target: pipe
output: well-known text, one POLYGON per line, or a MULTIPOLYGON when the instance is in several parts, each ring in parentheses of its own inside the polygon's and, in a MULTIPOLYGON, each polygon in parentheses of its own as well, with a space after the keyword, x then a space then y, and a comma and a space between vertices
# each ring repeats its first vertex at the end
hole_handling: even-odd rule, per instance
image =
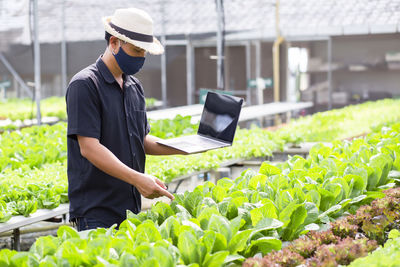
POLYGON ((16 71, 5 57, 1 51, 0 53, 0 60, 8 70, 13 76, 15 80, 19 83, 21 87, 30 98, 34 97, 33 96, 33 93, 16 71))
POLYGON ((166 54, 167 48, 165 44, 166 43, 166 39, 165 35, 162 35, 161 38, 161 43, 164 45, 165 51, 161 56, 161 95, 163 109, 167 107, 167 71, 166 54))
POLYGON ((162 24, 161 22, 162 27, 161 42, 165 49, 165 51, 161 56, 161 94, 162 104, 163 108, 166 108, 168 104, 167 101, 167 61, 166 56, 167 50, 166 33, 165 26, 166 22, 165 17, 165 13, 164 2, 161 2, 161 16, 162 24))
POLYGON ((280 45, 284 40, 282 36, 281 38, 280 27, 280 18, 279 14, 280 0, 276 0, 275 16, 276 38, 273 45, 273 71, 274 81, 273 79, 274 87, 274 102, 279 102, 280 100, 280 59, 279 54, 280 56, 280 45))
POLYGON ((41 91, 41 80, 40 59, 40 47, 39 38, 38 27, 39 29, 38 20, 38 0, 34 0, 34 69, 35 91, 35 97, 37 109, 37 124, 41 126, 41 113, 40 109, 41 91))
POLYGON ((224 21, 223 0, 216 0, 217 18, 217 88, 220 90, 225 90, 225 83, 224 78, 225 80, 224 71, 224 21))
POLYGON ((246 101, 248 105, 251 105, 251 89, 249 85, 249 82, 251 78, 251 43, 249 42, 247 42, 245 46, 246 60, 246 87, 247 85, 246 92, 246 101))
POLYGON ((330 37, 329 36, 327 44, 328 70, 328 91, 329 95, 328 102, 328 110, 331 110, 332 108, 332 38, 330 37))
MULTIPOLYGON (((71 226, 71 224, 69 223, 65 223, 61 224, 57 224, 44 226, 28 228, 29 229, 20 230, 20 234, 23 234, 36 233, 48 231, 58 229, 59 227, 64 225, 71 226)), ((8 237, 12 237, 13 235, 13 230, 11 230, 6 232, 0 233, 0 238, 8 237)))
POLYGON ((67 56, 66 41, 65 30, 66 32, 65 15, 65 9, 66 9, 65 5, 65 1, 63 1, 62 4, 62 25, 61 30, 62 34, 61 47, 61 91, 63 95, 65 95, 67 87, 67 56))
POLYGON ((187 84, 187 105, 190 105, 194 104, 193 97, 195 93, 193 84, 194 78, 194 53, 193 46, 191 40, 191 36, 189 35, 187 36, 186 55, 186 72, 187 76, 186 80, 187 84))
MULTIPOLYGON (((255 64, 256 63, 255 69, 256 75, 256 79, 257 81, 260 77, 261 79, 261 70, 262 66, 261 57, 262 54, 261 49, 261 41, 257 41, 255 44, 256 56, 255 64)), ((260 105, 264 104, 263 91, 264 88, 259 88, 259 86, 257 86, 257 104, 260 105)))
POLYGON ((274 102, 279 102, 280 100, 280 56, 279 58, 280 52, 280 45, 284 42, 284 38, 280 36, 274 41, 273 48, 273 62, 274 90, 274 102))
MULTIPOLYGON (((284 39, 281 35, 280 28, 280 18, 279 14, 280 0, 276 0, 275 15, 276 38, 273 45, 273 73, 274 79, 273 77, 274 93, 274 102, 279 102, 280 100, 280 45, 283 43, 284 39)), ((275 125, 277 125, 281 124, 281 119, 279 115, 277 115, 279 114, 275 115, 275 125)))

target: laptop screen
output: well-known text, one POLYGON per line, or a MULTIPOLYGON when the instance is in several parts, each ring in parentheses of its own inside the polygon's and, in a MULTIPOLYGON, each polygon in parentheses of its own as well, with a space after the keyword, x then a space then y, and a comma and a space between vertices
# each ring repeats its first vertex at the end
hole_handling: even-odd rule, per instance
POLYGON ((198 134, 218 139, 225 142, 232 143, 233 141, 243 101, 243 99, 228 95, 218 94, 219 93, 208 92, 204 106, 198 130, 198 134))

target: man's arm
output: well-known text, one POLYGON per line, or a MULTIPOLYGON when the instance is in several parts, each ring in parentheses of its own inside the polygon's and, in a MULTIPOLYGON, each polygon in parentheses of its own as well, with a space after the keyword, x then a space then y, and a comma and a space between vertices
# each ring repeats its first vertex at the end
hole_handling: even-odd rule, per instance
POLYGON ((146 135, 144 139, 144 143, 145 153, 151 155, 173 155, 177 154, 186 155, 188 154, 184 152, 173 148, 156 143, 156 141, 161 139, 151 135, 146 135))
POLYGON ((143 196, 150 199, 165 196, 173 200, 174 196, 166 190, 166 186, 160 180, 153 176, 140 173, 127 166, 118 159, 111 151, 101 144, 98 139, 89 137, 79 136, 77 136, 82 156, 89 160, 96 167, 106 173, 130 184, 136 187, 143 196))

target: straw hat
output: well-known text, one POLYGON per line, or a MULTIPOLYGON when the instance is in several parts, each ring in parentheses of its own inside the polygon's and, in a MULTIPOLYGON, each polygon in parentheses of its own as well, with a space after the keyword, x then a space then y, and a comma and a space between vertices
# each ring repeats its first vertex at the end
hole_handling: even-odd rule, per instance
POLYGON ((115 10, 113 16, 103 17, 103 21, 104 25, 106 31, 112 35, 122 40, 132 44, 145 50, 151 54, 158 55, 164 53, 164 48, 161 44, 153 35, 153 21, 147 12, 136 8, 128 8, 126 9, 119 9, 115 10))

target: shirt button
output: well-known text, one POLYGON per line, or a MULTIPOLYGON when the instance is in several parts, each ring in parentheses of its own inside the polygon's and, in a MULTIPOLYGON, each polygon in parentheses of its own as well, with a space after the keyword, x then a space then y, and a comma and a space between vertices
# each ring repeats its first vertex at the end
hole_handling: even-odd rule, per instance
POLYGON ((129 133, 129 135, 131 138, 133 134, 131 133, 129 133))

